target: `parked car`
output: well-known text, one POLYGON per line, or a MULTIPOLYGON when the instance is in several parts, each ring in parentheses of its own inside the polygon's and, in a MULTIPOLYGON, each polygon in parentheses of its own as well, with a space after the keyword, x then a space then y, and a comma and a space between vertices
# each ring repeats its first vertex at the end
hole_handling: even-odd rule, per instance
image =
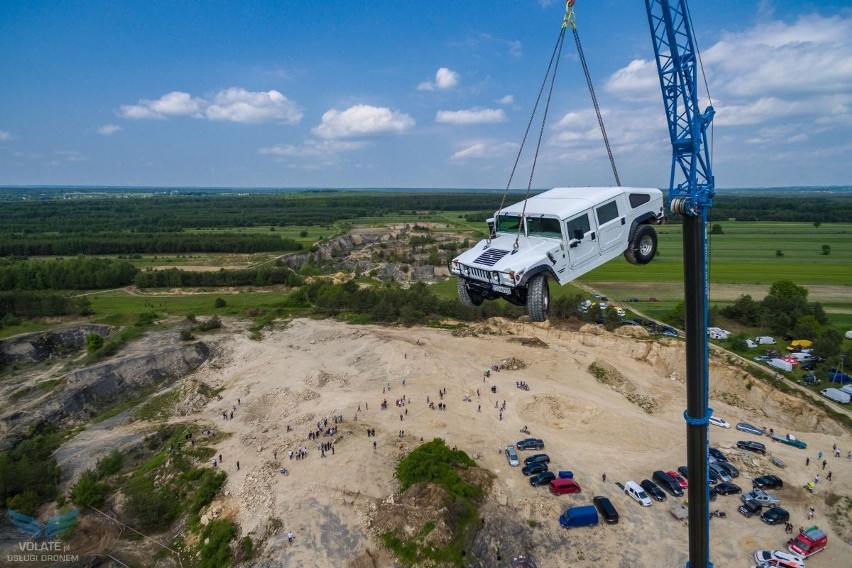
POLYGON ((658 470, 653 473, 652 478, 654 482, 674 496, 679 497, 683 496, 683 490, 678 482, 664 471, 658 470))
POLYGON ((593 502, 600 514, 608 524, 614 524, 618 523, 619 515, 613 504, 611 502, 607 497, 599 496, 593 497, 593 502))
POLYGON ((731 478, 735 478, 739 477, 740 473, 738 469, 734 465, 729 462, 717 462, 717 466, 726 472, 731 478))
POLYGON ((521 465, 514 447, 512 445, 508 445, 505 451, 509 464, 514 467, 521 465))
POLYGON ((755 501, 761 504, 762 506, 772 508, 780 506, 780 500, 779 498, 760 489, 753 489, 753 490, 741 496, 741 500, 744 502, 751 500, 755 501))
POLYGON ((744 502, 739 506, 738 511, 746 517, 748 518, 756 514, 762 513, 763 506, 758 502, 753 500, 749 500, 744 502))
POLYGON ((761 490, 770 489, 776 489, 783 488, 783 481, 777 476, 772 474, 769 474, 753 479, 753 486, 761 490))
POLYGON ((709 418, 709 423, 726 429, 730 428, 730 424, 723 419, 714 415, 709 418))
POLYGON ((549 463, 550 461, 548 454, 541 453, 543 454, 536 454, 529 456, 524 460, 524 464, 527 465, 531 464, 535 462, 549 463))
POLYGON ((673 478, 681 487, 681 488, 686 489, 688 486, 688 481, 681 475, 677 471, 671 470, 666 472, 669 476, 673 478))
POLYGON ((529 438, 518 441, 516 445, 518 450, 544 450, 544 444, 543 440, 535 438, 529 438))
POLYGON ((714 491, 719 495, 726 495, 742 493, 742 489, 738 485, 728 482, 722 482, 714 487, 714 491))
POLYGON ((667 497, 665 493, 659 486, 649 479, 645 479, 639 484, 647 493, 651 497, 657 501, 661 502, 667 500, 667 497))
POLYGON ((766 449, 765 445, 759 442, 749 441, 741 441, 736 441, 737 448, 754 452, 760 453, 766 455, 766 449))
POLYGON ((530 485, 536 487, 536 486, 547 485, 556 478, 555 474, 549 471, 545 471, 533 476, 529 478, 530 485))
POLYGON ((727 462, 729 458, 718 449, 711 446, 708 450, 710 456, 714 458, 718 461, 722 461, 727 462))
POLYGON ((776 566, 784 568, 805 568, 805 560, 802 556, 785 551, 779 550, 759 550, 755 552, 755 561, 759 564, 767 562, 769 566, 776 566))
POLYGON ((526 476, 533 475, 548 471, 548 464, 543 462, 533 462, 526 465, 522 468, 522 474, 526 476))
POLYGON ((753 359, 758 362, 767 362, 773 359, 772 358, 772 357, 764 355, 759 355, 761 356, 755 356, 753 359))
POLYGON ((677 471, 683 478, 688 479, 688 467, 686 466, 678 466, 677 471))
POLYGON ((577 482, 570 478, 558 478, 553 480, 548 484, 549 490, 552 494, 557 495, 569 493, 578 493, 582 490, 577 482))
POLYGON ((765 434, 765 428, 760 428, 751 424, 743 422, 741 422, 736 425, 737 430, 756 435, 761 436, 765 434))
POLYGON ((709 464, 709 471, 713 473, 721 482, 731 482, 732 480, 731 476, 721 466, 722 462, 717 462, 709 464))
POLYGON ((762 513, 760 518, 766 523, 772 525, 789 522, 789 512, 779 507, 775 507, 767 510, 762 513))
POLYGON ((651 506, 652 502, 651 499, 641 486, 634 481, 626 481, 624 492, 645 507, 651 506))

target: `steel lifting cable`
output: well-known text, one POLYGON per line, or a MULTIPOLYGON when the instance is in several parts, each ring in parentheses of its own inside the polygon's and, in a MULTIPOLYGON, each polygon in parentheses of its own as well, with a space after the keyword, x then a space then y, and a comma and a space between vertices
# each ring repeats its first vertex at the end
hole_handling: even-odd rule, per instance
POLYGON ((582 48, 579 35, 577 29, 573 10, 570 9, 574 2, 570 2, 567 7, 567 10, 563 26, 570 24, 572 29, 579 57, 585 77, 596 114, 597 119, 617 186, 622 186, 620 179, 615 163, 611 147, 606 131, 600 108, 598 103, 589 71, 582 48))
MULTIPOLYGON (((529 181, 524 199, 524 207, 521 213, 521 221, 518 225, 518 232, 515 238, 514 248, 517 249, 523 226, 524 216, 532 185, 532 177, 535 170, 535 163, 538 159, 538 153, 541 146, 541 138, 547 119, 547 110, 550 106, 550 101, 553 95, 553 86, 556 79, 556 71, 559 66, 559 60, 562 54, 562 47, 565 42, 565 27, 564 21, 550 57, 545 73, 540 85, 533 109, 518 150, 506 187, 500 200, 500 206, 497 210, 498 217, 504 206, 511 186, 527 141, 533 121, 538 110, 538 106, 541 102, 541 97, 547 84, 547 78, 551 76, 551 69, 553 69, 553 75, 551 79, 545 111, 541 123, 541 128, 529 181)), ((495 218, 495 224, 499 221, 495 218)))

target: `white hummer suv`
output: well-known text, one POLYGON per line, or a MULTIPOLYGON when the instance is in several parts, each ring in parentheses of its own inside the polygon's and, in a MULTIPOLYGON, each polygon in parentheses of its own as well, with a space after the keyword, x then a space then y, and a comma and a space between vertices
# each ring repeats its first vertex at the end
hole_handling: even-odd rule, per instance
POLYGON ((531 321, 543 321, 547 318, 549 299, 548 278, 563 285, 623 253, 629 262, 640 265, 650 262, 656 253, 657 237, 653 225, 664 221, 662 192, 654 188, 601 187, 555 188, 500 210, 488 221, 490 237, 450 261, 450 271, 458 277, 458 294, 461 301, 468 306, 479 306, 485 300, 504 299, 516 305, 525 305, 531 321))

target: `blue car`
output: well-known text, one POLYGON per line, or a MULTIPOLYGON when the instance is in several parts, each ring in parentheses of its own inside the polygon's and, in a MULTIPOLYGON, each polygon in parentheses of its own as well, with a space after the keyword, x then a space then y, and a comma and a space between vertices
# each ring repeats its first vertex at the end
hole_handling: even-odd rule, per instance
POLYGON ((763 436, 765 433, 765 429, 757 427, 748 423, 742 422, 736 424, 736 428, 737 430, 760 436, 763 436))

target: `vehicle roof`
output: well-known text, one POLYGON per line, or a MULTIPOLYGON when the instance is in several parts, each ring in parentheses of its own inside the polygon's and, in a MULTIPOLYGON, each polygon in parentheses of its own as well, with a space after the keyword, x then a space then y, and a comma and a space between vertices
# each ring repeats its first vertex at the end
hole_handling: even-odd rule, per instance
POLYGON ((655 188, 611 187, 558 187, 534 196, 526 200, 526 206, 524 210, 524 200, 504 208, 499 213, 513 213, 520 214, 523 210, 528 215, 546 214, 564 218, 583 211, 625 192, 637 192, 644 193, 661 191, 655 188))

